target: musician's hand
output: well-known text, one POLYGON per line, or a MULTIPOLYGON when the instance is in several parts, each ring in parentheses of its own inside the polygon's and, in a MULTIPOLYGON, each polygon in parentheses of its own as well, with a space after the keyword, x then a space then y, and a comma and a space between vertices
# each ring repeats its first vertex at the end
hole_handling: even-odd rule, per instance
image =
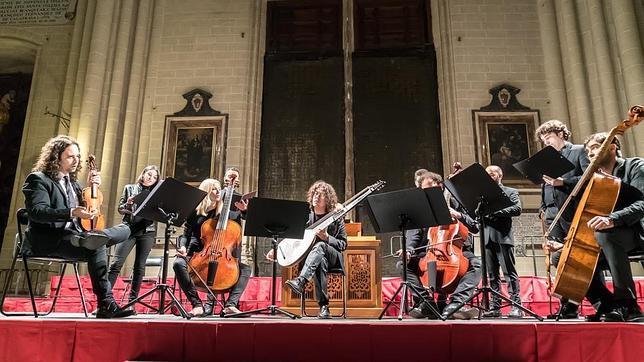
POLYGON ((101 181, 100 173, 97 171, 95 171, 91 173, 88 175, 88 179, 89 183, 95 184, 100 187, 101 181))
POLYGON ((548 240, 547 242, 542 245, 544 249, 550 251, 550 252, 554 252, 559 250, 563 248, 563 243, 551 240, 548 240))
POLYGON ((272 262, 276 261, 275 260, 274 254, 274 250, 272 249, 270 249, 268 253, 266 255, 266 259, 272 262))
POLYGON ((317 229, 316 232, 316 236, 320 239, 326 241, 328 241, 329 237, 329 235, 326 230, 327 229, 317 229))
POLYGON ((97 213, 96 211, 92 212, 86 211, 88 210, 84 207, 76 207, 71 210, 71 213, 72 217, 77 217, 81 219, 91 219, 95 217, 97 213))
POLYGON ((185 246, 182 246, 177 250, 177 254, 181 256, 182 257, 186 257, 187 255, 187 250, 185 246))
POLYGON ((132 205, 133 204, 134 196, 130 196, 127 200, 126 204, 128 205, 132 205))
MULTIPOLYGON (((402 254, 402 249, 398 249, 394 254, 395 257, 400 257, 402 254)), ((411 257, 411 252, 409 251, 407 251, 407 261, 409 261, 411 257)))
POLYGON ((543 175, 543 179, 546 184, 557 187, 558 186, 563 186, 563 180, 561 177, 554 179, 556 178, 552 178, 546 175, 543 175))
POLYGON ((450 215, 452 218, 456 219, 460 219, 462 218, 462 214, 454 209, 450 207, 449 209, 450 215))
POLYGON ((614 227, 614 223, 612 219, 608 217, 604 216, 596 216, 592 218, 587 222, 587 226, 590 228, 594 231, 609 229, 614 227))
POLYGON ((240 211, 245 211, 247 210, 248 202, 247 200, 243 200, 236 202, 235 205, 240 211))

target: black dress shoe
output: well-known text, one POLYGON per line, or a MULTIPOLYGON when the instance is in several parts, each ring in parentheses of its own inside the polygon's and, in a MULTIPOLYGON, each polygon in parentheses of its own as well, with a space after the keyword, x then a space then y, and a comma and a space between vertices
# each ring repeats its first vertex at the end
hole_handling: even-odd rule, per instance
POLYGON ((561 319, 579 319, 578 310, 578 306, 572 303, 567 302, 562 304, 556 313, 547 315, 546 319, 557 319, 558 316, 560 320, 561 319))
POLYGON ((203 316, 208 316, 213 314, 213 304, 211 304, 207 302, 203 306, 203 316))
POLYGON ((523 311, 520 308, 516 307, 512 307, 507 317, 510 318, 516 319, 520 319, 524 317, 523 311))
POLYGON ((625 322, 627 313, 626 309, 621 307, 618 307, 606 313, 602 316, 601 320, 605 322, 625 322))
POLYGON ((481 315, 485 318, 497 318, 501 317, 501 313, 500 309, 494 309, 485 312, 481 315))
POLYGON ((298 294, 302 294, 303 292, 304 283, 304 279, 300 277, 296 277, 298 278, 287 280, 285 284, 291 288, 294 292, 298 294))
POLYGON ((121 309, 117 304, 113 301, 105 306, 99 307, 96 314, 96 318, 99 319, 124 318, 136 314, 133 308, 121 309))
POLYGON ((82 247, 91 250, 95 250, 101 247, 106 245, 110 240, 108 236, 101 232, 81 232, 83 233, 73 235, 70 240, 70 243, 74 246, 78 247, 82 247))
POLYGON ((449 315, 453 312, 457 310, 460 303, 453 302, 451 303, 450 303, 446 306, 445 307, 442 312, 442 317, 443 319, 447 319, 448 317, 453 319, 453 316, 449 315))
POLYGON ((331 316, 330 311, 328 305, 324 305, 320 307, 320 311, 318 315, 318 319, 331 319, 331 316))

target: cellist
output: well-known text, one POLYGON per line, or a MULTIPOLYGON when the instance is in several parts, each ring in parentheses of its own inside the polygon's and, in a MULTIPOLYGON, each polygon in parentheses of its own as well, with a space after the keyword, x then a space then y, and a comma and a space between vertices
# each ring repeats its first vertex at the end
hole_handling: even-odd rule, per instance
POLYGON ((621 158, 619 139, 615 138, 603 158, 595 160, 599 155, 599 150, 607 135, 606 133, 595 133, 585 140, 584 146, 590 160, 597 163, 601 172, 621 179, 621 186, 613 212, 608 215, 595 216, 587 222, 588 227, 595 231, 594 236, 601 249, 599 261, 586 296, 596 309, 597 313, 586 317, 588 321, 604 321, 621 322, 626 321, 643 322, 644 318, 637 303, 635 286, 627 254, 634 250, 644 248, 644 159, 638 157, 628 158, 621 158), (614 292, 611 292, 606 288, 602 273, 602 269, 608 269, 612 275, 614 292))
MULTIPOLYGON (((221 184, 218 180, 208 179, 201 182, 199 188, 207 193, 205 198, 187 218, 184 227, 184 233, 179 239, 177 254, 179 254, 172 265, 178 282, 192 306, 191 315, 197 317, 206 316, 212 314, 215 301, 209 294, 208 300, 204 305, 197 292, 196 287, 190 276, 188 262, 193 254, 203 249, 203 244, 201 238, 201 225, 208 219, 216 218, 221 210, 221 184)), ((238 281, 231 289, 223 310, 224 314, 232 314, 239 313, 238 305, 240 297, 245 289, 251 274, 250 266, 240 261, 239 266, 240 273, 238 281)), ((243 200, 235 203, 236 210, 231 209, 228 220, 233 220, 241 224, 242 217, 247 207, 247 202, 243 200)), ((224 178, 228 184, 234 184, 239 176, 239 171, 235 168, 229 168, 226 172, 224 178)), ((236 252, 239 261, 240 249, 236 252)))
MULTIPOLYGON (((443 317, 457 309, 458 305, 473 293, 481 278, 480 266, 481 266, 480 258, 474 255, 472 233, 478 233, 477 223, 457 205, 455 199, 450 199, 450 213, 453 218, 463 223, 469 231, 469 237, 464 243, 463 254, 470 262, 466 273, 460 280, 455 290, 450 297, 449 302, 442 310, 443 317)), ((406 230, 408 261, 407 269, 408 275, 408 281, 419 290, 424 290, 419 278, 419 261, 425 254, 428 241, 428 228, 406 230)), ((416 186, 421 188, 442 187, 442 178, 439 174, 423 169, 415 171, 414 178, 416 186)), ((464 307, 452 316, 457 319, 470 319, 478 315, 479 311, 475 308, 464 307)), ((431 317, 428 307, 424 305, 416 305, 408 314, 415 318, 431 317)))

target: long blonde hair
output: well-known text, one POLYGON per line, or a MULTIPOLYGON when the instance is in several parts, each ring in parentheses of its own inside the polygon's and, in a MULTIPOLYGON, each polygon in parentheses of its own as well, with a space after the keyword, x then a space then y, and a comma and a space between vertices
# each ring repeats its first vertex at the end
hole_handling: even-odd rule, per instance
POLYGON ((223 205, 220 199, 219 201, 211 199, 211 191, 214 189, 218 190, 219 193, 221 193, 221 183, 217 180, 209 178, 204 180, 203 180, 199 186, 200 190, 207 192, 207 194, 203 200, 199 204, 196 208, 197 214, 203 216, 207 216, 208 212, 208 209, 213 203, 218 202, 218 205, 216 206, 217 214, 219 214, 223 205))

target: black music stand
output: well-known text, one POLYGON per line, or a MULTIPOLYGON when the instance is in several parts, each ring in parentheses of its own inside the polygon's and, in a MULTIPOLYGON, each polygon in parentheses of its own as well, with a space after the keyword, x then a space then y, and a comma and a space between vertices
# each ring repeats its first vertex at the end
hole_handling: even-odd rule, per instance
POLYGON ((309 214, 309 205, 305 202, 264 198, 253 198, 249 201, 244 232, 244 236, 267 237, 272 238, 272 248, 275 259, 272 264, 271 305, 266 307, 239 313, 229 314, 224 315, 225 318, 232 317, 238 317, 252 314, 263 313, 274 315, 278 313, 285 315, 293 319, 300 317, 276 306, 276 292, 277 252, 278 238, 286 238, 301 239, 303 238, 309 214))
POLYGON ((379 319, 383 317, 389 307, 393 305, 398 294, 402 292, 401 297, 398 319, 402 320, 404 314, 408 314, 407 301, 409 290, 421 299, 434 315, 440 319, 444 320, 438 310, 433 306, 432 302, 426 299, 416 287, 408 282, 407 275, 406 231, 410 229, 416 229, 440 225, 452 224, 451 218, 440 188, 432 188, 426 189, 414 188, 372 195, 367 198, 368 212, 374 228, 377 233, 400 231, 402 238, 403 279, 400 285, 380 314, 379 319))
POLYGON ((499 210, 512 206, 512 202, 500 187, 488 174, 481 164, 475 163, 444 182, 446 188, 467 211, 470 216, 474 215, 479 225, 479 245, 481 252, 481 262, 482 284, 469 298, 464 301, 446 317, 449 317, 480 294, 482 294, 483 306, 484 311, 489 311, 489 292, 494 295, 541 321, 544 319, 530 310, 515 302, 490 287, 487 273, 485 239, 485 224, 484 217, 499 210))
POLYGON ((175 305, 182 317, 190 320, 190 317, 172 291, 173 288, 167 284, 169 249, 169 242, 173 227, 183 224, 187 217, 206 196, 206 192, 177 180, 171 177, 159 182, 134 212, 133 215, 165 224, 164 254, 163 258, 161 283, 157 284, 154 288, 139 296, 122 307, 126 308, 139 302, 160 314, 164 314, 166 310, 175 305), (159 305, 158 309, 141 301, 156 291, 160 292, 159 305), (170 296, 171 302, 165 306, 165 297, 166 293, 170 296))
POLYGON ((547 146, 529 158, 520 161, 513 164, 513 167, 519 171, 528 179, 537 185, 541 185, 543 182, 543 175, 546 175, 552 178, 557 178, 572 170, 576 167, 558 151, 551 146, 547 146))

